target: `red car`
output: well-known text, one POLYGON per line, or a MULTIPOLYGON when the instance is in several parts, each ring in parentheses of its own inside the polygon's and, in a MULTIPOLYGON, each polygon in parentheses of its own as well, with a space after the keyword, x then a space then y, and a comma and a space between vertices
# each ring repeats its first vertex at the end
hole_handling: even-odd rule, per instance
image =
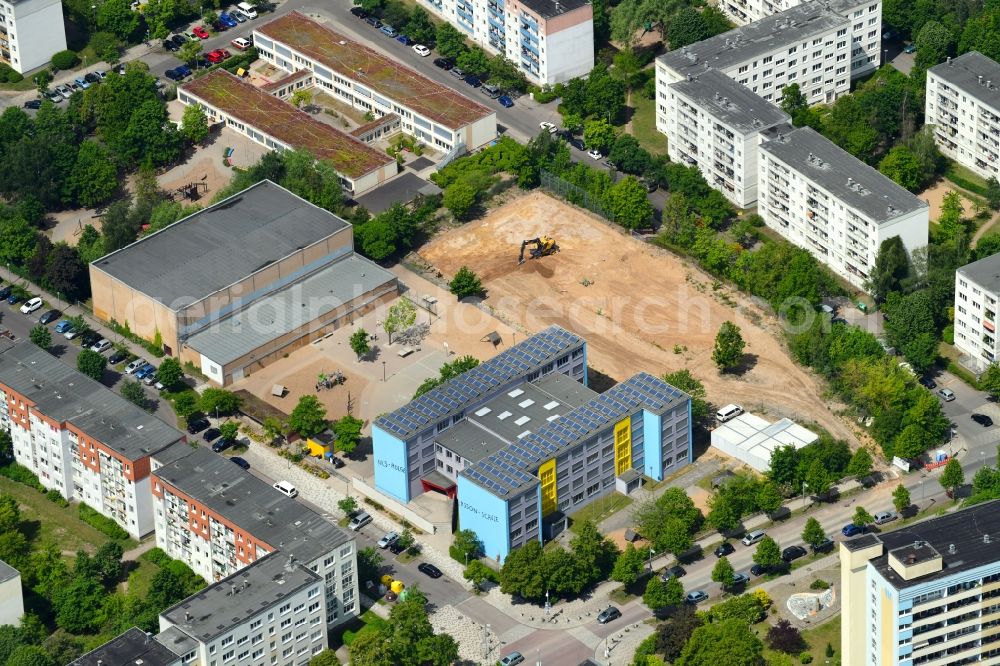
POLYGON ((200 39, 204 40, 209 38, 209 34, 203 27, 199 26, 192 27, 192 33, 200 39))
POLYGON ((216 49, 205 56, 211 63, 216 64, 228 59, 231 55, 227 50, 221 49, 216 49))

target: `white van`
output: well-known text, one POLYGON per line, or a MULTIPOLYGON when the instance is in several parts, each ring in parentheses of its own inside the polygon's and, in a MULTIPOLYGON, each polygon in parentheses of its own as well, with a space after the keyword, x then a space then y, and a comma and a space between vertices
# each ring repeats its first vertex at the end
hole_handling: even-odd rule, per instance
POLYGON ((718 410, 716 416, 718 421, 721 423, 728 421, 743 413, 744 409, 740 406, 735 404, 728 404, 718 410))
POLYGON ((742 540, 743 545, 748 546, 754 545, 762 540, 766 535, 765 530, 755 530, 745 535, 745 536, 742 540))
POLYGON ((295 498, 298 494, 297 489, 289 482, 282 480, 273 484, 273 487, 280 492, 290 498, 295 498))
POLYGON ((236 10, 247 19, 253 19, 257 17, 257 12, 254 6, 246 2, 241 2, 236 5, 236 10))

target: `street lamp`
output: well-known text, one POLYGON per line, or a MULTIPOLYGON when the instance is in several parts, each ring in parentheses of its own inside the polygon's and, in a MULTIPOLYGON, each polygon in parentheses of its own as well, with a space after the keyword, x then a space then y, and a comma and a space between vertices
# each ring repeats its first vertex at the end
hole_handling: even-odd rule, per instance
POLYGON ((650 574, 651 573, 653 572, 652 561, 654 554, 655 556, 655 552, 651 547, 650 549, 648 562, 650 574))
POLYGON ((466 569, 468 566, 468 551, 466 551, 465 554, 465 561, 466 569))
POLYGON ((549 591, 547 588, 546 592, 545 613, 545 614, 549 616, 551 607, 549 599, 549 591))
POLYGON ((807 483, 803 481, 802 486, 802 492, 803 500, 807 499, 806 498, 806 491, 808 487, 807 483))

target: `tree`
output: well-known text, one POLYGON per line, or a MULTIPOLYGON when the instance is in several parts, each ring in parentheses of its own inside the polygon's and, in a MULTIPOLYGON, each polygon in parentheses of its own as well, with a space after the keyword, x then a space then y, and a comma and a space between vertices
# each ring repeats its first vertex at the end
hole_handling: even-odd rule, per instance
POLYGON ((351 517, 358 511, 359 507, 357 501, 352 497, 345 497, 337 502, 338 507, 346 516, 351 517))
POLYGON ((124 41, 128 40, 139 27, 139 13, 131 10, 129 0, 104 0, 99 6, 97 13, 97 25, 101 29, 112 33, 124 41))
POLYGON ((483 297, 485 292, 480 279, 471 269, 464 265, 459 268, 449 285, 449 290, 460 300, 467 297, 474 296, 483 297))
POLYGON ((664 582, 661 577, 653 575, 648 581, 643 596, 643 602, 653 611, 665 608, 681 606, 684 600, 684 590, 679 578, 673 577, 664 582))
POLYGON ((785 619, 781 619, 768 630, 766 638, 767 643, 770 648, 784 653, 797 655, 805 650, 807 646, 805 641, 798 629, 785 619))
POLYGON ((107 360, 105 356, 89 349, 82 349, 77 357, 77 370, 96 381, 100 381, 103 376, 107 364, 107 360))
POLYGON ((48 350, 52 343, 52 336, 50 330, 45 325, 37 324, 32 327, 29 333, 29 338, 32 343, 43 349, 48 350))
POLYGON ((480 588, 483 582, 489 580, 493 581, 497 578, 497 574, 488 566, 478 559, 470 562, 463 572, 463 577, 470 581, 477 589, 480 588))
POLYGON ((350 336, 349 343, 352 350, 356 355, 359 361, 372 350, 369 343, 370 335, 365 329, 359 328, 350 336))
POLYGON ((902 512, 911 505, 911 499, 910 492, 903 483, 900 483, 894 490, 892 495, 894 508, 899 512, 902 512))
POLYGON ((901 282, 906 278, 909 273, 910 261, 900 236, 893 236, 881 242, 876 258, 875 263, 869 279, 866 283, 866 287, 877 303, 883 303, 891 292, 899 291, 901 282))
POLYGON ((173 357, 169 357, 162 360, 156 372, 157 380, 169 389, 175 388, 180 384, 183 377, 183 370, 179 360, 173 357))
POLYGON ((93 564, 104 585, 109 587, 119 582, 122 572, 122 566, 123 548, 120 542, 112 540, 101 545, 97 552, 93 557, 93 564))
POLYGON ((368 546, 358 551, 358 559, 359 581, 363 583, 369 581, 377 581, 379 571, 383 563, 383 558, 380 552, 373 546, 368 546))
POLYGON ((465 220, 473 209, 477 201, 478 195, 477 190, 467 183, 463 181, 457 181, 447 186, 444 190, 442 198, 442 205, 458 220, 465 220))
POLYGON ((687 368, 670 373, 664 374, 662 378, 668 384, 688 394, 691 398, 691 418, 693 423, 702 424, 709 414, 709 405, 706 399, 707 394, 703 383, 692 375, 687 368))
POLYGON ((693 632, 704 623, 698 613, 690 606, 683 606, 656 627, 655 651, 664 657, 665 661, 672 663, 678 659, 693 632))
POLYGON ((44 279, 48 281, 51 289, 69 301, 88 298, 90 294, 89 278, 85 267, 77 250, 61 241, 54 245, 48 255, 44 279))
POLYGON ((595 149, 606 154, 610 148, 615 143, 616 137, 616 133, 614 128, 605 118, 600 118, 587 121, 584 126, 584 139, 585 143, 588 148, 595 149))
POLYGON ((711 358, 722 372, 729 372, 739 367, 742 361, 745 345, 740 329, 736 324, 726 320, 721 326, 717 334, 711 358))
POLYGON ((632 543, 628 543, 624 551, 617 557, 611 573, 611 579, 622 583, 627 586, 635 583, 642 571, 644 565, 644 561, 641 553, 636 549, 632 543))
POLYGON ((140 224, 130 213, 131 202, 127 199, 122 199, 114 202, 108 207, 102 219, 102 225, 103 248, 106 253, 111 253, 135 241, 139 232, 140 224))
POLYGON ((187 419, 198 411, 198 396, 195 391, 192 390, 179 393, 173 398, 173 407, 178 416, 187 419))
POLYGON ((328 425, 326 418, 326 409, 314 395, 307 394, 300 397, 296 406, 289 416, 288 425, 290 429, 298 433, 303 437, 308 438, 318 435, 327 429, 328 425))
POLYGON ((818 520, 811 516, 806 522, 801 535, 803 542, 814 547, 823 542, 827 539, 826 534, 818 520))
POLYGON ((760 663, 763 645, 746 623, 736 619, 728 619, 720 622, 704 625, 694 630, 678 659, 674 662, 675 666, 718 666, 723 663, 727 666, 755 666, 760 663))
POLYGON ((658 497, 639 506, 633 515, 633 519, 639 530, 653 545, 658 552, 668 551, 676 554, 680 554, 691 548, 691 535, 701 526, 703 515, 683 489, 669 488, 658 497))
POLYGON ((960 464, 956 458, 950 458, 946 464, 939 480, 942 487, 949 492, 949 495, 953 495, 956 490, 965 483, 964 473, 960 464))
POLYGON ((724 590, 732 587, 734 583, 734 578, 735 572, 727 557, 723 556, 716 561, 711 574, 711 580, 720 584, 724 590))
POLYGON ((474 74, 480 75, 488 72, 490 67, 490 61, 485 51, 477 46, 473 46, 472 48, 468 48, 457 57, 456 63, 461 70, 474 74))
POLYGON ((644 175, 649 169, 651 158, 650 154, 640 146, 637 139, 630 134, 622 134, 617 137, 608 156, 610 161, 614 163, 617 169, 626 173, 636 175, 644 175))
POLYGON ((201 395, 200 404, 201 411, 207 414, 226 415, 233 415, 239 408, 242 401, 236 394, 228 390, 211 387, 205 389, 201 395))
POLYGON ((449 23, 443 22, 437 26, 436 33, 436 46, 438 51, 442 56, 450 58, 457 58, 466 49, 464 35, 449 23))
POLYGON ((962 222, 962 217, 964 210, 960 195, 955 190, 951 190, 943 196, 938 222, 938 230, 942 240, 949 240, 953 239, 963 231, 962 222))
POLYGON ((317 654, 310 659, 307 666, 340 666, 340 663, 333 649, 327 648, 317 654))
POLYGON ((181 134, 190 142, 194 144, 200 144, 209 136, 209 129, 208 120, 204 110, 199 104, 190 104, 185 107, 182 115, 181 134))
POLYGON ((766 536, 758 543, 752 558, 754 562, 766 568, 771 569, 779 566, 782 562, 780 548, 775 540, 769 536, 766 536))
POLYGON ((788 115, 794 117, 798 112, 808 108, 808 102, 807 98, 797 83, 792 83, 782 88, 780 106, 788 115))
POLYGON ((6 666, 57 666, 56 662, 43 648, 32 645, 22 645, 15 648, 6 662, 6 666))
POLYGON ((194 66, 202 55, 203 51, 202 45, 200 40, 190 40, 181 45, 177 53, 177 57, 189 66, 194 66))
POLYGON ((708 27, 700 12, 692 7, 685 7, 675 14, 667 30, 667 37, 671 50, 676 50, 688 45, 701 41, 709 36, 708 27))
POLYGON ((707 522, 713 527, 721 533, 725 533, 734 530, 739 526, 741 515, 737 508, 730 500, 728 496, 720 493, 717 493, 711 497, 709 502, 710 510, 706 518, 707 522))
POLYGON ((926 22, 917 34, 914 43, 916 49, 915 64, 918 69, 925 70, 943 61, 955 45, 952 31, 941 23, 935 20, 931 20, 926 22))
POLYGON ((832 484, 829 471, 823 461, 817 457, 810 465, 804 478, 806 489, 811 494, 821 498, 827 494, 832 484))
POLYGON ((505 90, 522 92, 527 89, 527 81, 515 64, 500 53, 489 60, 489 77, 490 83, 499 87, 505 90))
POLYGON ((387 309, 386 315, 383 321, 383 328, 389 339, 389 344, 392 344, 392 334, 406 329, 413 325, 416 319, 416 307, 408 298, 402 298, 387 309))
POLYGON ((985 194, 988 204, 992 210, 1000 210, 1000 182, 996 177, 992 177, 987 180, 985 194))
POLYGON ((130 379, 125 379, 122 383, 119 390, 122 396, 134 404, 145 409, 147 405, 147 398, 142 386, 138 381, 130 379))
POLYGON ((238 422, 229 420, 217 426, 220 433, 220 439, 228 441, 235 441, 238 434, 239 426, 238 422))
POLYGON ((783 498, 779 488, 773 481, 768 480, 761 484, 759 489, 756 494, 756 501, 758 509, 767 515, 771 515, 780 509, 783 504, 783 498))
POLYGON ((484 555, 483 546, 475 532, 469 529, 463 529, 454 533, 453 542, 449 549, 449 553, 455 561, 464 562, 467 557, 469 560, 476 559, 484 555))
POLYGON ((910 149, 904 145, 898 145, 893 147, 879 163, 878 170, 883 174, 901 186, 911 191, 916 191, 920 189, 923 183, 921 165, 910 149))
POLYGON ((865 447, 861 446, 855 452, 852 457, 847 469, 847 473, 859 479, 867 476, 871 474, 873 467, 873 460, 871 455, 865 447))
POLYGON ((854 514, 852 518, 852 524, 863 529, 874 522, 874 517, 861 505, 857 506, 854 514))
POLYGON ((408 21, 405 27, 405 33, 415 42, 429 46, 433 46, 435 39, 435 27, 428 14, 423 8, 416 6, 412 10, 408 21))
POLYGON ((500 571, 500 579, 501 591, 505 594, 516 594, 526 599, 539 599, 545 597, 546 587, 546 573, 542 563, 543 553, 541 545, 537 540, 532 540, 519 547, 510 551, 504 561, 500 571))
POLYGON ((349 456, 359 443, 364 422, 359 419, 347 414, 333 424, 332 430, 336 438, 335 444, 336 450, 343 452, 349 456))
POLYGON ((415 546, 416 542, 415 538, 411 530, 408 527, 403 529, 397 541, 399 547, 405 550, 409 550, 415 546))
POLYGON ((646 189, 634 176, 628 176, 611 186, 606 195, 606 202, 612 217, 615 222, 628 229, 637 229, 648 225, 653 216, 653 208, 648 199, 646 189))
POLYGON ((91 207, 108 201, 118 188, 117 170, 109 150, 95 141, 85 140, 80 145, 75 164, 70 175, 68 186, 77 202, 84 207, 91 207))
POLYGON ((994 400, 1000 399, 1000 367, 996 364, 991 364, 984 373, 980 376, 980 385, 983 390, 987 391, 994 400))

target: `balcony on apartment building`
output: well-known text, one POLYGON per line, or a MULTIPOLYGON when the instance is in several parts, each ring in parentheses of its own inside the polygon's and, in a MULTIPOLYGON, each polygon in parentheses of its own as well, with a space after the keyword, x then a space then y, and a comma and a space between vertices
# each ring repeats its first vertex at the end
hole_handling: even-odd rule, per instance
POLYGON ((725 127, 720 124, 716 123, 714 128, 718 136, 728 140, 731 142, 735 137, 734 133, 725 127))

